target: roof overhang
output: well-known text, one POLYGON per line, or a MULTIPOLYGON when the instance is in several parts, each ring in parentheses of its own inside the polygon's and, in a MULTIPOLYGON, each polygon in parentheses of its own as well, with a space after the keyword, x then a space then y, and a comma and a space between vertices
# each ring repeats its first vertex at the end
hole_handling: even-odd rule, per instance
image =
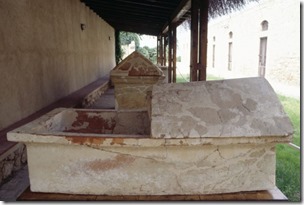
POLYGON ((182 23, 185 19, 189 18, 191 14, 190 10, 191 6, 191 0, 80 0, 98 15, 111 25, 113 27, 118 30, 138 33, 152 35, 156 36, 166 32, 168 29, 168 25, 172 22, 178 24, 182 23))

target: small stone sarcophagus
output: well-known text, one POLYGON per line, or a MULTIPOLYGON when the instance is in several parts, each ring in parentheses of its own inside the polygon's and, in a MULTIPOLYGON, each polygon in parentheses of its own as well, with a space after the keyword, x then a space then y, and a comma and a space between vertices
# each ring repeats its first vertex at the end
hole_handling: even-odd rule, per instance
POLYGON ((114 85, 115 95, 115 108, 118 110, 147 110, 148 104, 147 97, 147 93, 152 90, 152 85, 162 82, 165 77, 161 69, 156 66, 141 54, 135 51, 131 54, 119 64, 111 71, 111 80, 114 85))

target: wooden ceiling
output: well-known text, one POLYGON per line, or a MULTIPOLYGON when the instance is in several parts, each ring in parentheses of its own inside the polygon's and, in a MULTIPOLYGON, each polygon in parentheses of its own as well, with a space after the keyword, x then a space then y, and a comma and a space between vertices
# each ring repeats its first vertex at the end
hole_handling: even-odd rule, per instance
POLYGON ((167 30, 167 25, 171 22, 178 24, 182 23, 185 19, 189 18, 191 14, 190 10, 191 4, 191 0, 80 0, 98 15, 106 21, 117 30, 152 35, 156 36, 167 30))

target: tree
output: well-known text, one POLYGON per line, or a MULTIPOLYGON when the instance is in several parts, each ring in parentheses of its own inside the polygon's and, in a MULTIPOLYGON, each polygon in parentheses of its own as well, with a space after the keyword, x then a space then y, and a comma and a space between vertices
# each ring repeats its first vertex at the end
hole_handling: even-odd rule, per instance
POLYGON ((140 41, 140 37, 139 34, 128 32, 121 31, 119 35, 120 37, 121 46, 122 45, 127 45, 131 43, 133 40, 135 43, 135 49, 137 50, 139 48, 140 44, 139 39, 140 41))
POLYGON ((150 48, 146 46, 142 47, 140 47, 140 34, 133 33, 129 32, 120 31, 118 37, 120 39, 117 39, 117 45, 116 49, 117 51, 116 60, 118 64, 121 60, 123 55, 123 51, 121 47, 123 45, 129 45, 133 40, 135 43, 135 50, 141 53, 142 54, 153 63, 156 64, 157 62, 157 54, 156 47, 154 48, 150 48))

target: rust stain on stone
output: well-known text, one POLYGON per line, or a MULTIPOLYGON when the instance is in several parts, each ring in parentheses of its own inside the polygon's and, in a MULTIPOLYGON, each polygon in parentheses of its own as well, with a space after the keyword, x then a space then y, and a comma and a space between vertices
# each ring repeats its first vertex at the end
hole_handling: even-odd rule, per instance
POLYGON ((115 159, 99 160, 95 160, 85 163, 85 167, 86 167, 94 171, 105 171, 115 169, 122 167, 127 166, 131 163, 135 161, 135 158, 127 155, 118 155, 113 158, 115 159))
POLYGON ((111 144, 112 145, 117 144, 121 145, 125 145, 124 140, 124 138, 113 138, 111 144))
POLYGON ((107 138, 97 137, 87 137, 71 136, 66 136, 65 138, 69 141, 73 143, 74 144, 81 145, 88 144, 86 145, 91 145, 93 144, 98 145, 103 144, 106 139, 107 138))
POLYGON ((157 71, 153 70, 154 68, 141 64, 140 67, 138 64, 137 68, 132 68, 129 72, 129 76, 158 76, 160 75, 157 71))
POLYGON ((87 133, 92 133, 99 134, 112 133, 116 125, 116 122, 114 118, 109 119, 105 119, 100 116, 97 116, 89 117, 88 113, 79 111, 77 113, 78 115, 75 122, 73 122, 72 127, 74 128, 63 131, 66 132, 87 133), (88 125, 85 127, 80 127, 86 123, 88 125))

